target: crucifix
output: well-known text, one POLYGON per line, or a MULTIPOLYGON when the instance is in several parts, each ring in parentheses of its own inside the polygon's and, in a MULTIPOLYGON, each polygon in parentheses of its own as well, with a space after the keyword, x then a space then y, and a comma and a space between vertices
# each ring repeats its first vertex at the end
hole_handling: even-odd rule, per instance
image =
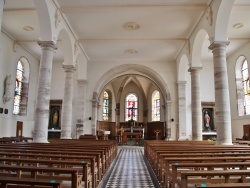
POLYGON ((132 107, 130 107, 127 109, 131 111, 130 117, 131 115, 131 120, 133 120, 133 118, 135 109, 132 105, 132 107))

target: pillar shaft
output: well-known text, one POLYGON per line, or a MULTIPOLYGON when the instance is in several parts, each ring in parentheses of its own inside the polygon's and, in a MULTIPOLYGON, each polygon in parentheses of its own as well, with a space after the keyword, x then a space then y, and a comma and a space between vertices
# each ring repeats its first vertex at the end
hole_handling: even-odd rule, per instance
POLYGON ((232 143, 231 121, 230 102, 229 94, 228 75, 227 71, 226 52, 226 48, 229 43, 227 42, 213 42, 209 47, 209 49, 212 49, 213 55, 214 67, 214 71, 215 93, 215 120, 217 131, 217 144, 222 145, 231 145, 232 143))
POLYGON ((186 115, 186 110, 187 112, 186 103, 186 81, 179 81, 178 84, 178 95, 179 101, 178 105, 179 107, 179 121, 178 136, 178 140, 185 140, 189 138, 187 138, 186 127, 186 120, 187 122, 186 115))
POLYGON ((75 66, 73 65, 63 65, 63 67, 65 71, 65 78, 64 91, 64 95, 62 108, 61 125, 61 139, 71 139, 72 120, 72 108, 73 90, 73 71, 75 70, 75 66))
POLYGON ((189 70, 190 73, 191 71, 191 85, 192 109, 192 140, 202 140, 202 111, 201 106, 200 87, 200 70, 203 68, 199 67, 190 67, 189 70))
POLYGON ((55 48, 56 50, 56 45, 51 41, 39 41, 38 43, 41 47, 41 52, 42 50, 41 56, 39 73, 38 80, 38 87, 36 104, 35 111, 35 119, 34 123, 33 140, 35 142, 39 142, 43 143, 48 142, 47 138, 48 132, 49 109, 50 96, 51 84, 51 79, 52 67, 53 55, 55 48))
POLYGON ((171 132, 171 125, 172 123, 171 118, 172 120, 171 113, 171 101, 167 101, 166 104, 165 114, 166 128, 166 139, 164 140, 173 140, 171 132))
POLYGON ((76 104, 77 112, 76 110, 77 120, 77 124, 82 126, 83 127, 78 129, 80 130, 77 130, 77 139, 78 137, 78 136, 84 134, 84 125, 85 109, 85 105, 86 89, 87 81, 85 80, 79 80, 78 78, 77 83, 77 100, 76 104))

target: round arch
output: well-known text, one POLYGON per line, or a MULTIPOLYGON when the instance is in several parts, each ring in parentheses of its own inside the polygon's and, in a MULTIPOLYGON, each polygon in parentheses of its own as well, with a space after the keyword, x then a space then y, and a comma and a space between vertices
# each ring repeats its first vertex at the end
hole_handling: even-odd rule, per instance
POLYGON ((111 69, 104 74, 98 81, 94 89, 93 94, 93 100, 96 100, 100 94, 101 90, 103 89, 106 84, 116 77, 120 75, 128 74, 136 71, 138 75, 142 75, 148 78, 154 82, 159 88, 161 91, 164 97, 165 102, 170 101, 171 101, 171 98, 168 86, 167 85, 164 80, 160 77, 158 73, 151 69, 145 66, 141 65, 129 64, 131 65, 123 65, 117 66, 111 69))
POLYGON ((202 66, 201 61, 202 48, 203 46, 204 40, 207 34, 209 34, 205 31, 207 30, 202 29, 200 30, 199 30, 195 37, 191 52, 192 52, 191 56, 192 58, 191 67, 200 67, 202 66))
POLYGON ((184 81, 186 80, 186 76, 189 66, 188 68, 189 64, 188 58, 186 54, 183 54, 179 62, 178 73, 178 81, 184 81))
POLYGON ((220 2, 217 14, 216 16, 215 25, 214 29, 215 29, 214 37, 214 41, 227 41, 228 39, 227 31, 228 29, 228 25, 232 8, 234 4, 234 0, 229 0, 225 1, 220 1, 220 2))
POLYGON ((69 34, 66 30, 62 29, 58 34, 58 36, 61 40, 60 43, 61 41, 61 46, 63 50, 64 58, 64 64, 69 65, 70 65, 74 64, 73 59, 73 45, 69 34))
POLYGON ((53 27, 52 23, 54 23, 53 20, 54 19, 52 14, 53 10, 52 11, 53 6, 46 1, 37 0, 33 0, 38 16, 39 23, 40 29, 40 36, 39 36, 41 41, 52 41, 56 42, 56 38, 52 35, 54 34, 53 31, 54 30, 53 27))

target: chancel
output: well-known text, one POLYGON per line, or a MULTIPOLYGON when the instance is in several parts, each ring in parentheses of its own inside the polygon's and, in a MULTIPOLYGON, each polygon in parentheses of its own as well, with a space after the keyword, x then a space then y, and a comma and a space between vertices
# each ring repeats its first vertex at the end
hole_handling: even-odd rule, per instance
POLYGON ((34 186, 86 188, 113 187, 199 187, 203 183, 208 187, 215 183, 220 183, 219 187, 236 186, 228 183, 242 183, 239 187, 249 183, 249 178, 244 169, 248 168, 250 133, 250 87, 249 83, 250 35, 250 0, 158 0, 154 1, 132 0, 115 1, 45 0, 0 0, 0 25, 1 29, 0 46, 0 91, 1 95, 0 106, 0 169, 5 169, 0 172, 0 183, 2 187, 15 185, 19 188, 23 185, 34 186), (223 167, 224 172, 216 172, 220 178, 212 177, 213 171, 223 167), (193 171, 184 173, 180 170, 180 166, 193 171), (204 177, 203 182, 198 179, 204 177), (125 178, 132 177, 131 181, 125 178))

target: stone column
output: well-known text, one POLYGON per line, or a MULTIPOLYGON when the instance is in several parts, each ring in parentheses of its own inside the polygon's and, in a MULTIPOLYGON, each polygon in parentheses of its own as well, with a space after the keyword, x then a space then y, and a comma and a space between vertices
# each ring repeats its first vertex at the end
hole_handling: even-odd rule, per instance
POLYGON ((5 2, 5 0, 0 0, 0 29, 2 25, 3 15, 3 9, 5 2))
POLYGON ((119 135, 118 134, 118 130, 120 127, 120 103, 116 103, 115 116, 116 114, 116 127, 115 136, 119 135))
POLYGON ((166 128, 166 139, 164 140, 173 140, 171 132, 171 125, 172 123, 171 118, 172 120, 171 113, 171 103, 172 103, 171 101, 167 101, 166 104, 166 110, 165 112, 166 116, 165 114, 166 128))
POLYGON ((40 66, 38 80, 38 86, 36 103, 35 112, 34 128, 33 135, 33 141, 36 142, 44 143, 48 142, 47 137, 48 133, 49 111, 50 94, 51 86, 51 82, 52 64, 54 51, 56 47, 55 43, 51 41, 39 41, 38 43, 41 47, 42 54, 41 55, 40 66))
POLYGON ((97 123, 97 113, 99 106, 98 96, 97 93, 94 93, 93 95, 93 99, 91 100, 92 104, 92 116, 91 120, 92 119, 91 123, 92 133, 94 135, 96 135, 97 123))
POLYGON ((75 70, 75 66, 73 65, 67 65, 63 64, 62 67, 64 68, 65 74, 64 93, 64 95, 62 107, 61 126, 61 139, 71 139, 72 120, 72 107, 73 89, 73 71, 75 70))
POLYGON ((190 67, 189 70, 190 73, 191 71, 191 84, 192 110, 192 140, 202 140, 202 111, 201 106, 200 87, 200 69, 201 71, 202 67, 190 67))
POLYGON ((85 109, 85 103, 86 89, 87 81, 82 79, 78 79, 77 82, 77 93, 76 106, 77 110, 76 112, 77 120, 77 124, 83 127, 78 127, 77 132, 77 136, 84 134, 83 130, 84 126, 85 109))
POLYGON ((222 145, 231 145, 232 143, 231 119, 230 104, 229 92, 228 77, 227 71, 226 52, 226 48, 229 43, 230 42, 218 42, 214 41, 209 47, 209 49, 211 49, 213 53, 214 71, 215 93, 215 122, 217 129, 217 144, 222 145))
POLYGON ((186 125, 186 110, 187 112, 186 103, 186 81, 179 81, 178 84, 178 97, 179 101, 178 105, 179 111, 179 122, 178 135, 178 140, 187 140, 186 125))

